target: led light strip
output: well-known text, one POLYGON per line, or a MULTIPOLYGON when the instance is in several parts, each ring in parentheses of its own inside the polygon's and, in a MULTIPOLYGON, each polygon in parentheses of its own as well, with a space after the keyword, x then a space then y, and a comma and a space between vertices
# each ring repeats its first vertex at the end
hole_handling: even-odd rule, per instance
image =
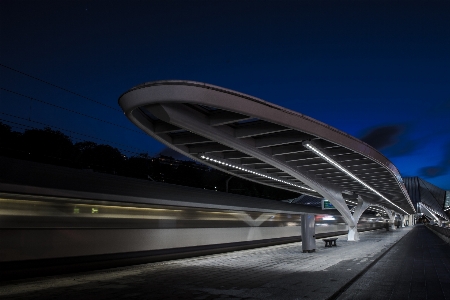
POLYGON ((450 207, 449 207, 445 209, 443 210, 445 211, 450 210, 450 207))
MULTIPOLYGON (((431 212, 432 212, 442 217, 443 218, 448 219, 447 217, 439 212, 436 211, 427 205, 426 205, 421 202, 420 204, 422 205, 431 212)), ((445 209, 444 211, 446 211, 445 209)))
POLYGON ((228 167, 243 171, 256 175, 273 180, 279 182, 293 186, 307 190, 314 192, 315 192, 315 190, 298 185, 287 181, 276 178, 260 173, 247 169, 231 164, 222 161, 209 157, 202 155, 199 157, 205 160, 212 162, 223 165, 227 167, 228 167))
MULTIPOLYGON (((371 207, 367 208, 367 210, 382 212, 386 213, 385 212, 385 211, 381 209, 375 208, 369 208, 371 207)), ((350 200, 344 200, 351 203, 355 205, 359 204, 350 200)))
POLYGON ((404 212, 409 215, 408 213, 397 205, 392 202, 376 190, 364 182, 352 173, 335 161, 323 153, 315 147, 309 143, 304 143, 304 147, 305 146, 334 166, 348 175, 373 192, 396 207, 404 212))
POLYGON ((442 214, 436 211, 427 205, 423 204, 427 209, 438 215, 442 216, 442 214))
POLYGON ((432 212, 435 210, 433 210, 426 205, 423 204, 423 203, 419 203, 426 209, 427 209, 430 214, 438 221, 439 221, 438 217, 432 212))

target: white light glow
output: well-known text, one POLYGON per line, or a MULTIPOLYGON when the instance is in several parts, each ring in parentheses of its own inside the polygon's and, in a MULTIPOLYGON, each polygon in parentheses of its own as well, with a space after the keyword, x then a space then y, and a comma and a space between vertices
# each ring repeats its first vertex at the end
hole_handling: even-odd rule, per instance
POLYGON ((357 203, 350 200, 344 200, 351 203, 355 205, 357 205, 357 203))
POLYGON ((254 174, 259 176, 277 181, 286 184, 310 191, 315 192, 315 190, 302 186, 276 178, 260 173, 231 164, 227 163, 202 155, 201 154, 200 158, 214 162, 228 167, 247 172, 251 174, 254 174))
POLYGON ((397 205, 395 204, 380 193, 376 190, 367 184, 352 173, 335 161, 323 153, 318 149, 309 143, 305 143, 304 145, 315 153, 340 170, 361 184, 365 187, 373 192, 379 196, 407 214, 409 214, 408 213, 397 205))
MULTIPOLYGON (((420 205, 422 205, 424 207, 437 219, 437 216, 436 218, 435 214, 440 216, 445 219, 448 220, 448 217, 444 215, 439 212, 436 212, 435 210, 421 202, 420 201, 420 205)), ((444 211, 446 211, 445 209, 444 211)))
POLYGON ((428 211, 436 220, 437 221, 439 222, 439 220, 436 215, 432 212, 433 210, 427 206, 422 203, 420 203, 424 208, 428 210, 428 211))

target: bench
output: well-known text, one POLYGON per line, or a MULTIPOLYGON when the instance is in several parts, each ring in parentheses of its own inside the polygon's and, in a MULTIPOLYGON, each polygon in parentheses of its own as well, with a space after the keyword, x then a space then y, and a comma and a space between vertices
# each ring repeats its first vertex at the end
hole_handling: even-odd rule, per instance
POLYGON ((339 238, 326 238, 328 239, 323 239, 323 240, 325 243, 325 247, 328 247, 337 246, 336 244, 336 240, 339 238))

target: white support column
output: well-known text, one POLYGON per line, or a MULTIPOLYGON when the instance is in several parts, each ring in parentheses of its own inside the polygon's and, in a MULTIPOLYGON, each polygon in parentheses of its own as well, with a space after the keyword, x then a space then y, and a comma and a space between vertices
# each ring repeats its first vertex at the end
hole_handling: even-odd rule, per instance
POLYGON ((405 215, 401 215, 401 226, 402 228, 405 227, 405 223, 404 225, 405 219, 405 215))
POLYGON ((356 226, 353 227, 349 226, 348 239, 348 241, 358 241, 359 239, 359 234, 357 230, 357 224, 362 214, 370 205, 370 203, 363 200, 361 196, 358 196, 358 203, 353 214, 353 217, 355 221, 356 225, 356 226))
POLYGON ((303 253, 308 252, 314 252, 316 248, 315 231, 315 215, 313 214, 305 214, 301 216, 301 227, 302 247, 303 253))
POLYGON ((412 225, 411 220, 411 215, 405 215, 405 223, 406 225, 404 226, 410 226, 412 225))
POLYGON ((391 215, 388 217, 390 217, 389 221, 389 225, 392 230, 395 230, 396 229, 395 222, 396 213, 393 211, 391 211, 391 215))
POLYGON ((387 207, 381 206, 379 207, 382 207, 384 209, 388 216, 388 225, 390 229, 395 230, 394 222, 395 220, 395 212, 386 208, 387 207))
POLYGON ((235 132, 230 128, 223 128, 211 126, 206 116, 192 109, 171 104, 159 104, 146 107, 151 113, 160 119, 184 129, 194 132, 201 136, 252 156, 283 171, 306 184, 332 203, 335 208, 339 211, 350 228, 356 228, 356 223, 346 204, 339 187, 330 182, 318 177, 314 174, 305 170, 302 168, 285 161, 279 156, 274 156, 268 151, 255 147, 255 143, 250 139, 239 139, 235 137, 235 132))

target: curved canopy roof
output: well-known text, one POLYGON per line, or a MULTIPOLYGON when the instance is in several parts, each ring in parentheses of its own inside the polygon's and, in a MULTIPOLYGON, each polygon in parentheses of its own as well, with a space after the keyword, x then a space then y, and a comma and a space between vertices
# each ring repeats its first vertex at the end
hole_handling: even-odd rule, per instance
POLYGON ((313 178, 315 182, 324 182, 329 183, 350 197, 360 195, 372 203, 382 205, 401 213, 411 213, 415 212, 399 173, 395 166, 385 157, 372 147, 356 138, 312 118, 251 96, 223 88, 207 84, 188 81, 158 81, 142 84, 131 89, 120 97, 119 103, 128 118, 145 132, 166 145, 192 159, 235 176, 267 185, 300 193, 322 198, 309 181, 302 178, 313 178))

